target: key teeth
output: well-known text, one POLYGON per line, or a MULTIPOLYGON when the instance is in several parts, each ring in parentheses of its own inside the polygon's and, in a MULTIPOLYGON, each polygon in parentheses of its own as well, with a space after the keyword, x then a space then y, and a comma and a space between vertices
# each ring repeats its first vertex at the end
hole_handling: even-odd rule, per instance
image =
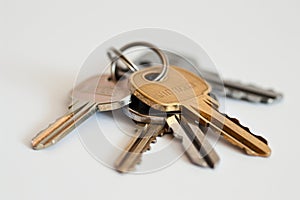
POLYGON ((245 130, 255 137, 260 140, 267 145, 268 145, 268 141, 264 138, 261 136, 253 134, 248 127, 242 125, 238 119, 236 118, 229 117, 229 116, 225 114, 224 116, 229 119, 233 122, 238 125, 245 130))
POLYGON ((260 102, 260 98, 259 100, 253 98, 252 99, 250 95, 242 91, 227 88, 226 90, 225 88, 225 92, 226 96, 234 99, 238 99, 247 101, 252 102, 260 102))
MULTIPOLYGON (((272 96, 268 97, 269 96, 262 96, 258 94, 253 93, 248 93, 245 91, 240 91, 239 89, 229 88, 224 88, 226 96, 235 99, 239 99, 251 102, 258 103, 262 103, 269 104, 275 101, 276 100, 277 101, 283 98, 283 94, 275 91, 274 89, 264 89, 255 85, 251 84, 249 84, 245 86, 247 86, 252 88, 253 89, 262 90, 273 93, 272 96)), ((239 82, 233 81, 231 81, 231 83, 245 85, 245 84, 239 82)))
POLYGON ((153 144, 157 143, 157 137, 160 137, 164 135, 164 131, 161 132, 161 133, 154 137, 152 137, 148 144, 146 146, 142 153, 147 152, 145 151, 150 151, 151 149, 151 144, 153 144))
POLYGON ((268 98, 264 98, 260 96, 253 95, 248 94, 245 92, 240 91, 232 89, 229 89, 225 91, 226 95, 226 96, 231 98, 236 99, 244 100, 250 102, 258 103, 260 102, 264 103, 268 103, 272 102, 272 99, 268 98))
POLYGON ((160 137, 164 136, 165 132, 166 131, 163 131, 157 136, 160 137))
POLYGON ((155 138, 150 142, 153 144, 157 143, 157 139, 155 138))

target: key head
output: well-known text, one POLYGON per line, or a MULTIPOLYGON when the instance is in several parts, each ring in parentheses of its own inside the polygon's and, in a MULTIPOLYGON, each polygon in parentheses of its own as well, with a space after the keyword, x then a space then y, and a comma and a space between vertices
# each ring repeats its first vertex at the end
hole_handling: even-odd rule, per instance
POLYGON ((168 112, 171 111, 180 111, 181 102, 184 102, 199 96, 208 94, 211 89, 209 85, 205 82, 205 80, 196 75, 191 72, 176 66, 170 66, 167 76, 163 80, 159 81, 153 81, 149 80, 152 76, 155 77, 157 73, 159 73, 162 67, 150 67, 143 70, 138 71, 132 74, 129 80, 129 86, 132 94, 148 105, 156 109, 168 112))
POLYGON ((73 89, 72 94, 72 98, 74 102, 79 101, 86 101, 97 102, 99 111, 106 111, 116 109, 128 104, 130 100, 130 92, 128 88, 128 78, 124 76, 117 83, 112 81, 109 74, 105 74, 100 76, 98 75, 90 78, 81 83, 73 89))

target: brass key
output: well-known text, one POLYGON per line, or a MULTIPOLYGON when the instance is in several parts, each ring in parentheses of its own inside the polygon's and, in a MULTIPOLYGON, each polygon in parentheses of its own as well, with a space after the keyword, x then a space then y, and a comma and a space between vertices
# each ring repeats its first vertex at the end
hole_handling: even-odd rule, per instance
POLYGON ((155 109, 167 112, 176 112, 180 113, 186 117, 198 121, 205 126, 209 125, 223 136, 228 141, 244 150, 248 155, 261 156, 266 157, 270 155, 271 151, 265 139, 259 136, 252 134, 249 129, 241 125, 238 120, 229 117, 221 113, 217 109, 217 102, 208 95, 211 89, 210 87, 203 79, 188 71, 178 67, 173 66, 169 68, 166 78, 158 82, 156 81, 151 81, 151 78, 159 72, 160 67, 153 67, 142 70, 135 73, 131 76, 129 82, 132 94, 145 103, 155 109))

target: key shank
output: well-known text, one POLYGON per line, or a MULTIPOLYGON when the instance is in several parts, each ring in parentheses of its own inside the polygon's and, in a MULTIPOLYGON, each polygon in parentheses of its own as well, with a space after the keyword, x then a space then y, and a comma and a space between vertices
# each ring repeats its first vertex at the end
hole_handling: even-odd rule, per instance
POLYGON ((207 102, 207 96, 204 95, 197 98, 197 104, 193 101, 185 102, 185 104, 182 108, 182 113, 184 116, 188 116, 194 119, 194 121, 198 121, 204 125, 208 125, 219 133, 227 140, 231 143, 245 150, 246 153, 250 155, 257 156, 267 157, 271 155, 271 150, 268 145, 266 140, 263 137, 254 135, 248 128, 241 125, 237 119, 231 118, 221 113, 217 110, 210 106, 207 102))
POLYGON ((43 130, 36 136, 32 139, 32 148, 36 150, 38 150, 43 149, 55 144, 68 134, 84 121, 97 111, 97 104, 93 102, 81 102, 83 103, 78 103, 73 106, 71 110, 51 124, 45 129, 43 130))

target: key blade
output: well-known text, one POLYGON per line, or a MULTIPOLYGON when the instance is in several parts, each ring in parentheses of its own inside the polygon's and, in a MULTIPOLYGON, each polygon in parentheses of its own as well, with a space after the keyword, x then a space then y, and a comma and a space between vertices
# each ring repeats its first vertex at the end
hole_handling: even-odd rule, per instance
POLYGON ((193 144, 197 146, 203 156, 209 167, 213 168, 215 167, 218 162, 219 164, 220 159, 218 155, 209 142, 200 128, 192 129, 191 126, 184 117, 185 116, 181 116, 181 119, 177 119, 180 117, 177 115, 176 114, 177 120, 180 120, 180 123, 182 127, 185 131, 187 134, 187 132, 190 133, 194 132, 195 134, 196 135, 191 135, 190 134, 189 139, 193 139, 193 144))
POLYGON ((263 137, 257 136, 250 132, 249 128, 242 126, 238 121, 231 118, 227 116, 227 117, 223 114, 216 110, 211 107, 203 101, 204 102, 200 102, 200 107, 189 106, 191 107, 185 106, 182 108, 182 112, 186 114, 185 116, 192 117, 194 121, 198 121, 202 124, 208 125, 218 132, 228 141, 234 145, 239 147, 244 150, 249 155, 257 156, 266 157, 270 156, 271 150, 266 141, 263 137))
POLYGON ((157 136, 161 134, 164 130, 164 125, 145 124, 144 127, 138 129, 135 135, 122 153, 115 162, 115 167, 118 172, 123 173, 127 173, 133 170, 138 163, 139 163, 141 159, 142 153, 150 149, 150 144, 155 141, 157 136))
POLYGON ((96 112, 96 103, 90 102, 82 102, 81 104, 77 104, 72 107, 73 110, 68 112, 64 115, 51 124, 45 129, 40 132, 33 138, 31 143, 34 150, 38 150, 43 149, 55 144, 72 131, 75 127, 83 122, 83 121, 96 112))
POLYGON ((222 89, 221 85, 223 85, 225 90, 225 95, 228 97, 235 99, 243 100, 255 103, 265 103, 267 104, 275 102, 273 101, 278 101, 282 99, 283 98, 283 94, 270 89, 266 89, 250 84, 245 84, 238 81, 227 80, 223 80, 223 83, 221 82, 217 79, 215 79, 210 76, 207 77, 204 77, 208 79, 207 80, 212 86, 217 91, 223 90, 222 89))
POLYGON ((207 167, 214 168, 219 161, 219 157, 215 151, 205 137, 204 133, 198 128, 192 130, 191 126, 183 116, 174 115, 167 118, 168 126, 172 129, 174 134, 176 138, 180 139, 188 157, 193 164, 203 167, 207 167))
POLYGON ((119 109, 127 105, 131 102, 130 95, 129 95, 125 97, 124 98, 119 100, 120 99, 116 100, 112 99, 111 102, 99 103, 98 106, 98 110, 101 111, 110 111, 114 110, 119 109))

